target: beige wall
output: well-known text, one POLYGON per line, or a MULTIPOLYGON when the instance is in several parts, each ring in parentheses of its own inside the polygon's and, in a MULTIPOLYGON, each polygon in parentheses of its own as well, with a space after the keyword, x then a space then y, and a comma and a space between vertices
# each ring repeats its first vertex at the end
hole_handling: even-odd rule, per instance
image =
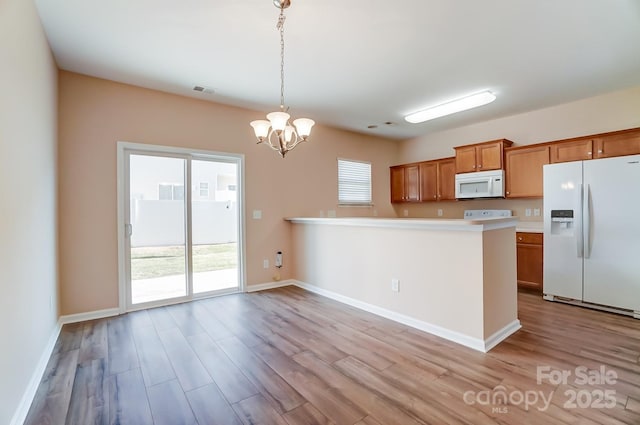
POLYGON ((263 112, 251 111, 135 87, 61 71, 59 80, 60 92, 59 148, 60 208, 60 251, 61 313, 69 314, 117 307, 118 299, 116 212, 116 142, 122 141, 245 154, 247 284, 270 283, 275 272, 274 268, 263 270, 263 258, 273 259, 278 250, 284 251, 284 266, 281 272, 282 280, 292 277, 290 266, 292 257, 289 228, 282 218, 289 216, 317 216, 321 211, 336 210, 337 216, 373 215, 374 209, 379 216, 393 216, 394 212, 389 203, 388 167, 397 161, 397 142, 366 136, 318 125, 314 129, 310 142, 301 145, 283 160, 274 152, 264 146, 257 146, 249 121, 263 117, 263 112), (337 208, 337 157, 372 161, 373 165, 373 198, 376 208, 337 208), (263 220, 252 220, 251 210, 262 210, 263 220))
POLYGON ((9 424, 18 408, 32 375, 56 325, 58 314, 56 227, 56 68, 32 1, 18 0, 2 0, 0 4, 0 290, 0 401, 0 423, 9 424))

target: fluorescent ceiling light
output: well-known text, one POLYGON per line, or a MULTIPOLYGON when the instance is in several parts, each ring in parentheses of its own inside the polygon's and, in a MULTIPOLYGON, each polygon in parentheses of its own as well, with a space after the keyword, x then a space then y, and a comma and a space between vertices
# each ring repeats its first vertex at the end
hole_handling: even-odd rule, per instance
POLYGON ((411 123, 419 123, 455 113, 470 109, 490 103, 496 99, 495 95, 488 91, 484 91, 476 94, 452 101, 448 102, 405 116, 405 120, 411 123))

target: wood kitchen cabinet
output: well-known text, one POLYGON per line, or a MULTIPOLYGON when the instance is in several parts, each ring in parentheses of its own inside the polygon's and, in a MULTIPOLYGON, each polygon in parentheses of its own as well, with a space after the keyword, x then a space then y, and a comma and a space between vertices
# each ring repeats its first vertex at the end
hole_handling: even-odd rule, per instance
POLYGON ((604 158, 637 154, 640 154, 640 129, 632 129, 608 134, 594 139, 594 158, 604 158))
POLYGON ((613 132, 577 138, 556 141, 547 143, 550 147, 550 162, 554 163, 605 158, 637 154, 640 154, 640 129, 632 129, 613 132))
POLYGON ((456 173, 462 173, 495 170, 503 169, 503 162, 504 148, 511 146, 513 142, 506 139, 500 139, 477 144, 455 147, 456 156, 455 157, 455 163, 456 173))
POLYGON ((549 145, 539 146, 534 145, 525 147, 509 148, 505 150, 505 173, 506 189, 505 194, 507 198, 522 198, 543 197, 543 166, 550 163, 550 149, 549 145))
POLYGON ((420 200, 424 202, 446 200, 455 200, 455 158, 452 157, 443 159, 423 162, 419 164, 420 188, 420 200))
POLYGON ((542 292, 543 288, 543 233, 516 232, 517 268, 517 282, 519 287, 542 292))
POLYGON ((419 164, 405 164, 407 165, 402 165, 390 167, 391 199, 391 203, 408 202, 418 202, 420 199, 420 194, 419 187, 420 183, 419 176, 419 164))
POLYGON ((447 200, 455 200, 455 176, 456 172, 455 161, 455 157, 448 158, 437 160, 438 189, 438 200, 442 201, 447 200))
POLYGON ((576 140, 552 143, 550 146, 550 162, 555 163, 584 160, 588 160, 593 158, 593 150, 594 140, 590 138, 585 139, 576 140))

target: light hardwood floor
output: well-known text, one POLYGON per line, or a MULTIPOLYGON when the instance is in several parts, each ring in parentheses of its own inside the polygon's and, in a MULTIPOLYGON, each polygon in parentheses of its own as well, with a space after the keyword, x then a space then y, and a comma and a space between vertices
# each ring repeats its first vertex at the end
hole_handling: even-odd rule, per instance
POLYGON ((356 424, 361 425, 464 424, 640 424, 640 320, 543 301, 538 294, 519 293, 519 317, 524 327, 486 355, 294 287, 256 293, 233 295, 127 314, 123 316, 64 326, 25 424, 202 424, 356 424), (567 371, 572 374, 562 382, 551 382, 546 376, 538 383, 538 367, 553 373, 567 371), (604 370, 608 382, 581 382, 582 366, 593 380, 604 370), (503 393, 509 404, 494 403, 490 400, 503 393), (574 394, 576 409, 570 406, 574 394))

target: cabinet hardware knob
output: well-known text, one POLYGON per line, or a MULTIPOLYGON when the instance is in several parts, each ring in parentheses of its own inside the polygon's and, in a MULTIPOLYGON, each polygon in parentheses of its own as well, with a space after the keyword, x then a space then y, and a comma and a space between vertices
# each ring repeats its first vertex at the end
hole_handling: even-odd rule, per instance
POLYGON ((508 190, 506 193, 507 195, 511 193, 509 192, 508 190))
POLYGON ((482 165, 478 165, 478 168, 482 168, 482 165))
POLYGON ((519 237, 518 240, 522 241, 522 237, 519 237))
POLYGON ((473 165, 474 170, 476 167, 476 165, 473 165))
POLYGON ((598 153, 603 153, 603 150, 598 150, 598 153))
POLYGON ((436 198, 438 196, 434 195, 433 198, 436 198))
POLYGON ((588 157, 589 156, 593 155, 592 154, 591 150, 590 152, 587 152, 588 157))

